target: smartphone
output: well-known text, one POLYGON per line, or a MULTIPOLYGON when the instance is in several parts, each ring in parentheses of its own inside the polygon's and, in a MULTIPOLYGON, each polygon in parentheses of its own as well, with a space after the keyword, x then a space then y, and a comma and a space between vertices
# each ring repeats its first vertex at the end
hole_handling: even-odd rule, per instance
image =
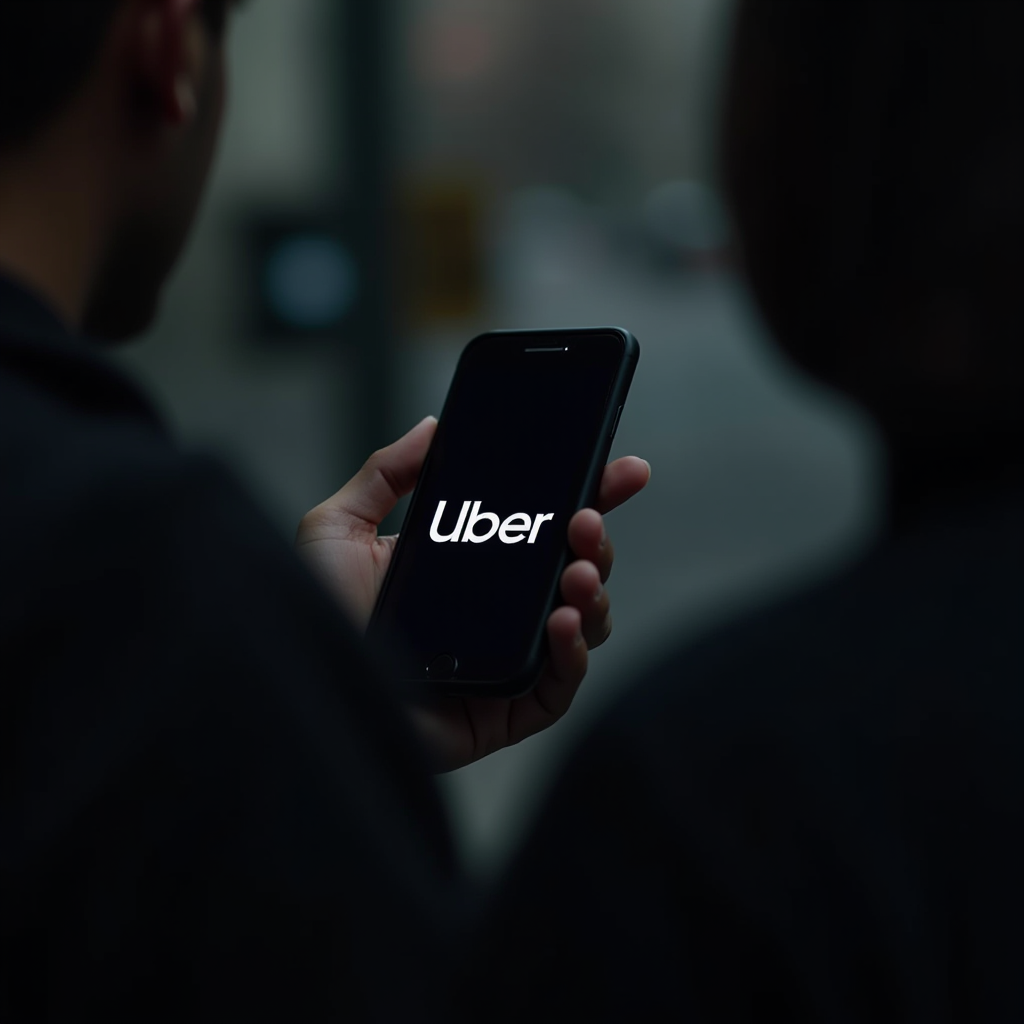
POLYGON ((638 342, 627 330, 610 328, 489 332, 471 341, 462 353, 367 632, 395 679, 433 693, 509 697, 527 692, 536 681, 546 655, 546 619, 561 602, 558 581, 571 556, 567 538, 568 521, 577 510, 592 506, 639 356, 638 342))

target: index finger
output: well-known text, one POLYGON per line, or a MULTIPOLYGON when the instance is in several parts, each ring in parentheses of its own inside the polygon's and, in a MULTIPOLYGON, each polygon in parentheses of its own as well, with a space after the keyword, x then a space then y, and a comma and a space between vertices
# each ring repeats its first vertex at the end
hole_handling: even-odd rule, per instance
POLYGON ((402 497, 413 489, 433 439, 437 424, 435 417, 428 416, 394 443, 373 453, 363 466, 341 489, 311 512, 308 516, 321 520, 333 528, 340 523, 374 531, 402 497))
POLYGON ((597 511, 604 514, 622 504, 634 496, 645 487, 651 477, 651 466, 646 460, 633 456, 626 456, 613 461, 605 467, 599 488, 598 498, 596 504, 597 511))

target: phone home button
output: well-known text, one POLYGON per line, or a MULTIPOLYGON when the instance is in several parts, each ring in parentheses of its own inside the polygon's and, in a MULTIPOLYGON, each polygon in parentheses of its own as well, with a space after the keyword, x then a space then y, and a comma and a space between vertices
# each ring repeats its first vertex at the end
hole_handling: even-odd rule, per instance
POLYGON ((452 678, 457 668, 457 660, 452 654, 442 653, 433 658, 429 663, 426 670, 428 677, 432 680, 446 680, 452 678))

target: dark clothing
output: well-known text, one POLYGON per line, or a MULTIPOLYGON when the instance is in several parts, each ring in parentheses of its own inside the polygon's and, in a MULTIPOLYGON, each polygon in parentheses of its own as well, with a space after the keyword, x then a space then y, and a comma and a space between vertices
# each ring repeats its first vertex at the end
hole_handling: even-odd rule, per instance
MULTIPOLYGON (((418 745, 340 614, 219 465, 179 453, 141 395, 23 291, 0 280, 0 1019, 417 1020, 437 1012, 436 978, 456 975, 451 949, 463 898, 442 813, 418 745)), ((1024 661, 1020 490, 993 490, 969 501, 916 488, 919 519, 847 574, 668 659, 606 719, 577 754, 467 956, 473 967, 454 993, 468 1019, 1013 1021, 1022 1019, 1024 661)))
POLYGON ((210 458, 179 453, 136 388, 61 326, 43 304, 11 282, 0 281, 0 1019, 184 1020, 421 1019, 433 1004, 430 951, 443 948, 460 899, 455 864, 439 802, 420 746, 366 660, 352 629, 226 471, 210 458))
POLYGON ((877 548, 853 570, 667 658, 607 716, 574 757, 486 922, 489 940, 476 946, 486 991, 506 993, 498 1019, 533 1021, 832 1021, 1007 1022, 1024 1020, 1024 510, 1019 486, 999 485, 956 500, 950 493, 877 548))

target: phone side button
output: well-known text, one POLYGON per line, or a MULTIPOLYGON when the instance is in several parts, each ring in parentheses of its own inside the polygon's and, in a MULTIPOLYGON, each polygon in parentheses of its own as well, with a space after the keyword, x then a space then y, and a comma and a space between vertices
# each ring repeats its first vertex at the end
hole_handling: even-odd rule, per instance
POLYGON ((445 680, 450 679, 454 675, 458 665, 457 660, 453 655, 444 653, 438 655, 431 660, 426 668, 427 675, 432 680, 445 680))
POLYGON ((620 417, 624 406, 620 404, 617 410, 609 438, 609 440, 613 440, 615 436, 619 422, 620 417))

